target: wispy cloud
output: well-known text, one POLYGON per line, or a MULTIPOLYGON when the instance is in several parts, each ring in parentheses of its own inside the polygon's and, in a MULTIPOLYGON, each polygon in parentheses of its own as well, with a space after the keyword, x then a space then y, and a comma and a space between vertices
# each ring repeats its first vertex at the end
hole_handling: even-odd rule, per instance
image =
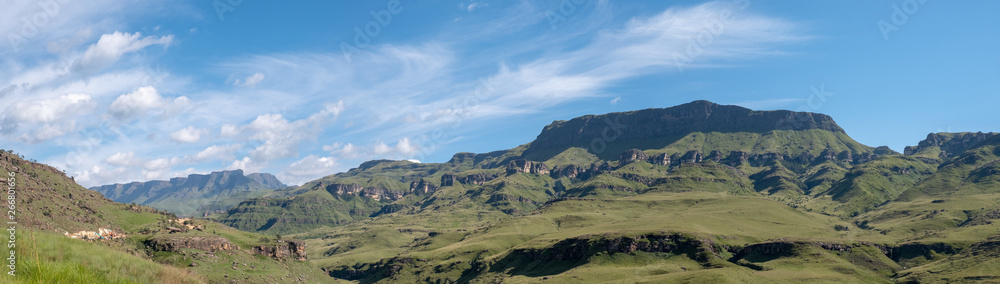
MULTIPOLYGON (((116 29, 90 29, 89 40, 73 41, 86 33, 67 33, 53 38, 75 47, 61 49, 59 56, 45 56, 32 63, 8 67, 0 78, 0 102, 9 107, 0 115, 2 139, 70 145, 91 132, 103 133, 91 150, 52 155, 48 162, 67 169, 84 185, 168 177, 208 168, 223 168, 272 171, 288 183, 299 183, 351 167, 364 160, 378 158, 427 160, 426 155, 439 150, 474 125, 486 125, 525 114, 537 113, 584 99, 609 96, 612 105, 628 97, 606 93, 611 86, 648 74, 669 74, 697 68, 720 68, 750 59, 779 55, 780 46, 805 39, 794 23, 754 13, 728 2, 713 2, 695 6, 672 8, 655 14, 621 21, 613 17, 615 6, 599 0, 585 13, 581 11, 579 24, 550 30, 543 9, 523 1, 514 8, 497 7, 498 13, 410 42, 396 42, 373 46, 347 60, 338 50, 235 55, 209 64, 209 69, 219 80, 215 84, 193 85, 188 77, 205 74, 176 74, 169 71, 150 72, 156 57, 140 52, 174 45, 177 40, 172 34, 143 34, 116 29), (42 117, 19 115, 33 106, 44 106, 42 117), (503 42, 495 41, 496 34, 519 35, 503 42), (125 65, 122 58, 136 56, 125 65)), ((476 1, 461 6, 470 12, 487 7, 476 1)), ((13 27, 0 19, 0 31, 13 27)))

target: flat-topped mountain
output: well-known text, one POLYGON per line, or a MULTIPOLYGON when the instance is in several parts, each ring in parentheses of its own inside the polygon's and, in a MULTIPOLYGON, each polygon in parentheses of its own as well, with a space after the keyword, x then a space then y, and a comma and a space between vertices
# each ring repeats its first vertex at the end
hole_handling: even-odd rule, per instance
POLYGON ((241 170, 213 172, 208 174, 193 174, 186 177, 173 178, 167 181, 154 181, 98 186, 90 188, 117 202, 142 204, 184 216, 200 215, 204 213, 228 209, 247 199, 266 195, 274 190, 287 187, 271 174, 265 173, 255 173, 247 175, 241 170))
POLYGON ((765 133, 769 131, 780 130, 800 131, 805 130, 824 130, 837 133, 845 133, 829 116, 822 114, 781 110, 773 111, 756 111, 738 106, 717 104, 707 101, 696 101, 668 108, 657 108, 600 115, 586 115, 566 121, 556 121, 545 127, 538 136, 525 151, 526 155, 554 150, 558 152, 569 147, 589 148, 591 152, 599 152, 607 144, 659 144, 664 146, 692 132, 753 133, 765 133))

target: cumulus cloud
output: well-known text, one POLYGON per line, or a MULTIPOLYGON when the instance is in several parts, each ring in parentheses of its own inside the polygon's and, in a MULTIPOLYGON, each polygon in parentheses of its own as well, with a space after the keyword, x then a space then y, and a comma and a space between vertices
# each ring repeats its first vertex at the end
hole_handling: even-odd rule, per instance
POLYGON ((135 167, 144 164, 144 160, 137 158, 134 152, 119 152, 115 154, 104 159, 104 163, 115 166, 124 167, 135 167))
POLYGON ((265 75, 262 73, 256 73, 254 74, 249 76, 244 79, 236 79, 233 84, 234 86, 254 87, 260 82, 265 79, 265 75))
POLYGON ((250 173, 260 172, 267 164, 256 161, 249 157, 245 157, 238 160, 233 161, 228 168, 230 170, 235 170, 239 169, 245 172, 250 173))
POLYGON ((77 124, 73 118, 89 113, 97 106, 89 94, 68 94, 52 98, 19 101, 8 106, 0 116, 0 133, 7 134, 14 134, 22 127, 28 130, 18 138, 24 142, 37 143, 67 134, 77 128, 77 124))
POLYGON ((181 162, 181 158, 162 158, 146 161, 143 165, 142 175, 147 180, 156 180, 170 178, 170 171, 173 167, 181 162))
POLYGON ((115 31, 114 33, 102 35, 99 41, 88 48, 83 55, 73 64, 73 70, 80 73, 89 73, 98 71, 109 66, 120 59, 124 54, 137 51, 151 45, 158 45, 169 46, 173 40, 173 35, 162 36, 158 38, 151 36, 143 37, 137 32, 132 34, 115 31))
POLYGON ((84 94, 68 94, 53 98, 29 101, 19 101, 10 106, 6 110, 7 118, 22 122, 48 123, 60 121, 68 117, 79 114, 88 112, 96 106, 90 95, 84 94))
POLYGON ((172 99, 172 100, 162 97, 155 87, 147 86, 140 88, 133 92, 122 95, 115 99, 109 108, 109 112, 112 116, 121 120, 129 120, 134 119, 146 114, 156 112, 163 114, 169 114, 189 105, 191 102, 185 95, 172 99))
POLYGON ((189 143, 198 142, 202 136, 208 133, 208 129, 201 129, 190 126, 168 134, 173 141, 183 143, 189 143))
POLYGON ((304 158, 289 165, 282 174, 287 177, 283 179, 292 184, 301 184, 307 181, 311 180, 334 173, 335 169, 338 165, 333 157, 321 157, 314 155, 309 155, 304 158))
POLYGON ((109 183, 109 181, 124 182, 123 178, 130 178, 130 173, 127 167, 122 167, 106 168, 98 165, 94 165, 82 171, 75 171, 73 174, 75 181, 83 185, 100 185, 105 183, 109 183))
POLYGON ((290 121, 281 114, 270 113, 257 116, 253 121, 246 125, 239 127, 225 124, 222 129, 222 136, 246 135, 248 140, 260 143, 257 147, 249 151, 249 157, 253 160, 260 163, 266 163, 273 160, 298 156, 301 143, 308 140, 315 140, 321 131, 335 119, 344 110, 343 101, 335 103, 326 104, 323 109, 304 119, 290 121))

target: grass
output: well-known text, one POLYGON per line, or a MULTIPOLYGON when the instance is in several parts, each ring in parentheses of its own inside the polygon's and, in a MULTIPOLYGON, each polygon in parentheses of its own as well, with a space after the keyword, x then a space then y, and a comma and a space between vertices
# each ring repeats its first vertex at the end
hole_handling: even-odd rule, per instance
POLYGON ((17 245, 18 262, 17 276, 13 278, 13 283, 189 283, 207 283, 206 279, 186 269, 160 264, 147 259, 109 248, 106 245, 68 238, 64 236, 40 231, 21 229, 17 245))

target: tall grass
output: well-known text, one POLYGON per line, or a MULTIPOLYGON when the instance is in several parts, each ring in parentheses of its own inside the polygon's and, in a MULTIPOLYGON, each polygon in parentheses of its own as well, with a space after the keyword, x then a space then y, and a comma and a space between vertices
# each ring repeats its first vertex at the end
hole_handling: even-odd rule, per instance
POLYGON ((198 276, 183 269, 164 265, 119 251, 104 245, 76 239, 72 239, 52 233, 28 230, 18 231, 16 251, 17 259, 16 276, 3 275, 3 283, 206 283, 198 276))

